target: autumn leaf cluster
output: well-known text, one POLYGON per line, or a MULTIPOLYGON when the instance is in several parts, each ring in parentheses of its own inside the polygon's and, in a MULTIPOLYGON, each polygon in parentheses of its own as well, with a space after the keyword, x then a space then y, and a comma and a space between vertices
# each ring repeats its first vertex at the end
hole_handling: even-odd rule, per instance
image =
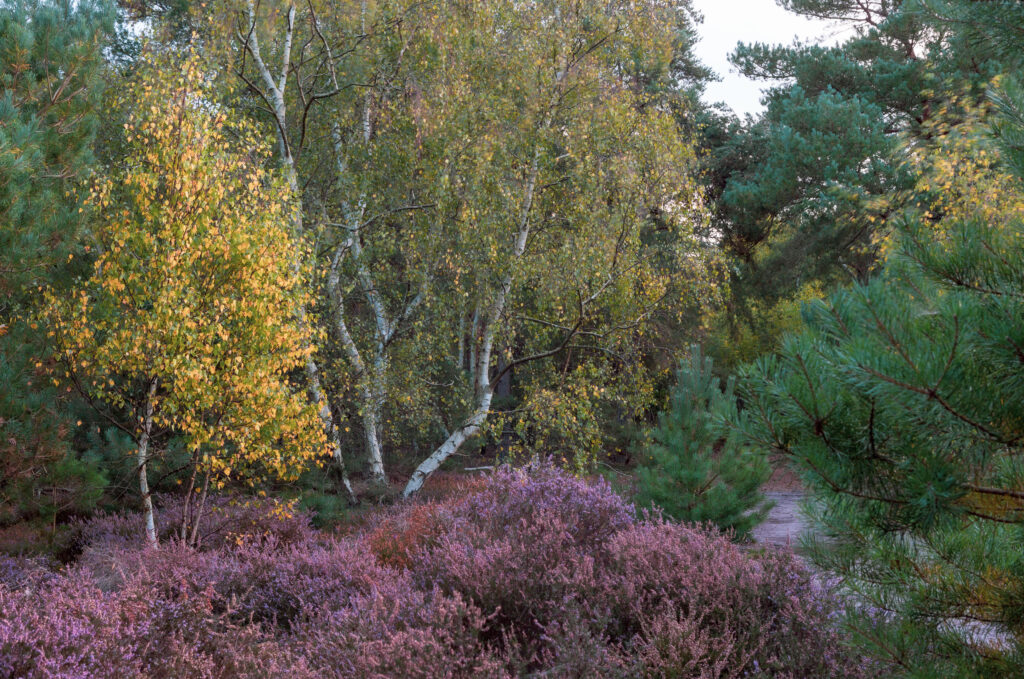
POLYGON ((133 112, 125 126, 126 153, 112 172, 98 180, 82 210, 95 214, 94 244, 97 254, 91 273, 74 295, 51 300, 49 320, 68 374, 85 394, 126 416, 133 432, 141 426, 143 393, 156 381, 153 426, 179 434, 203 467, 220 479, 241 475, 254 479, 295 475, 309 459, 323 451, 322 431, 305 394, 294 386, 290 375, 304 364, 313 349, 297 319, 305 299, 302 270, 295 256, 303 247, 288 227, 294 206, 282 181, 263 166, 262 145, 252 128, 232 119, 207 95, 201 61, 193 55, 173 67, 154 57, 125 96, 133 98, 133 112))

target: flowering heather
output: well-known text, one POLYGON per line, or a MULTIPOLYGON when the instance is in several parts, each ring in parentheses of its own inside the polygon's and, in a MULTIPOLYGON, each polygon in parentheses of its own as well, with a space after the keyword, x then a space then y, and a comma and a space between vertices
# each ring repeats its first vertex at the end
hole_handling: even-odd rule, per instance
POLYGON ((243 676, 288 676, 279 662, 287 656, 278 642, 255 625, 234 625, 217 610, 212 596, 171 596, 155 593, 139 582, 130 582, 117 591, 105 592, 94 584, 84 570, 72 569, 38 588, 13 591, 0 584, 0 676, 62 679, 188 677, 216 679, 243 676))
MULTIPOLYGON (((205 549, 216 548, 274 535, 280 542, 304 542, 314 539, 316 534, 310 523, 310 516, 287 503, 272 499, 259 499, 227 496, 209 498, 200 519, 199 534, 201 547, 205 549)), ((134 513, 103 514, 88 520, 73 522, 67 549, 74 554, 90 548, 101 550, 115 548, 140 549, 144 544, 144 526, 142 516, 134 513)), ((185 505, 179 497, 161 498, 156 510, 156 526, 160 540, 173 540, 178 534, 185 505)))
POLYGON ((642 518, 604 483, 590 484, 547 467, 528 472, 500 470, 462 495, 422 504, 410 504, 380 513, 376 530, 340 538, 315 533, 302 516, 263 518, 253 507, 221 501, 219 521, 236 527, 194 549, 169 540, 153 551, 132 540, 135 516, 109 516, 79 527, 79 561, 59 571, 29 560, 0 559, 0 677, 52 678, 233 677, 494 677, 537 676, 734 678, 868 676, 857 659, 845 652, 833 621, 835 606, 794 559, 781 553, 747 554, 713 531, 642 518))
POLYGON ((439 677, 510 677, 499 649, 485 645, 482 637, 489 621, 478 609, 467 603, 458 595, 447 596, 438 590, 423 591, 415 588, 409 578, 399 576, 385 581, 372 592, 352 598, 347 606, 333 610, 325 606, 313 612, 297 626, 292 637, 296 654, 305 658, 318 677, 345 679, 352 677, 393 677, 431 679, 439 677))
POLYGON ((435 502, 427 501, 403 508, 390 514, 383 514, 376 529, 369 533, 367 540, 370 550, 382 564, 404 568, 409 567, 412 562, 412 556, 429 544, 435 541, 444 531, 449 507, 435 502))
POLYGON ((54 577, 50 564, 39 558, 17 558, 4 555, 0 555, 0 586, 6 586, 13 590, 37 586, 43 582, 54 577))

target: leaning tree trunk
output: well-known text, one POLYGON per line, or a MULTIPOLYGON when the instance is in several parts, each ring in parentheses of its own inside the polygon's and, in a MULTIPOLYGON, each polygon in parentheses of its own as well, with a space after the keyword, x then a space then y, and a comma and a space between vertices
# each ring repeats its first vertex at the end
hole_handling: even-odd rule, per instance
MULTIPOLYGON (((479 351, 474 354, 473 377, 475 408, 469 418, 461 425, 427 458, 416 468, 403 492, 403 496, 408 497, 418 491, 427 479, 446 459, 459 450, 466 440, 478 433, 489 416, 493 393, 490 377, 490 362, 494 339, 513 283, 515 265, 505 274, 483 319, 480 331, 482 335, 479 351)), ((538 146, 534 153, 524 193, 524 199, 517 220, 517 231, 510 255, 513 264, 520 259, 525 251, 530 231, 530 217, 538 178, 541 152, 538 146)))
POLYGON ((462 445, 470 438, 478 433, 488 417, 492 395, 489 389, 481 398, 472 416, 468 419, 458 428, 427 458, 419 465, 412 475, 403 492, 403 497, 408 497, 420 490, 429 476, 435 472, 446 459, 459 450, 462 445))
MULTIPOLYGON (((478 433, 489 415, 494 391, 490 379, 490 363, 493 344, 514 280, 515 264, 523 257, 531 230, 530 220, 539 178, 542 147, 538 138, 534 143, 532 158, 523 192, 523 199, 516 216, 515 226, 516 232, 509 254, 510 265, 482 318, 475 314, 473 332, 481 335, 479 351, 474 354, 473 376, 475 408, 469 418, 459 427, 427 458, 416 468, 402 494, 407 497, 418 491, 427 479, 446 459, 459 450, 466 440, 478 433)), ((550 129, 565 86, 569 67, 567 63, 555 76, 554 86, 548 108, 536 130, 540 134, 550 129)))

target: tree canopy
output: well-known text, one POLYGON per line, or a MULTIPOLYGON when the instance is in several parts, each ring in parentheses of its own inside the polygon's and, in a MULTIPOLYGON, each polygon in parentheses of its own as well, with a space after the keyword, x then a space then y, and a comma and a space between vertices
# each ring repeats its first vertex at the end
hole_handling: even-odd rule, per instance
MULTIPOLYGON (((167 429, 182 437, 194 470, 217 486, 233 475, 262 480, 268 475, 293 475, 324 447, 305 397, 291 386, 289 376, 312 350, 296 317, 305 293, 290 249, 301 246, 289 230, 287 189, 260 165, 260 144, 244 124, 229 125, 227 112, 219 111, 203 90, 203 62, 189 55, 179 64, 143 63, 138 83, 127 92, 136 107, 125 127, 126 150, 119 169, 98 181, 84 207, 98 212, 94 243, 97 253, 92 273, 72 296, 50 296, 51 333, 70 378, 86 398, 138 441, 138 470, 143 498, 151 515, 146 469, 155 432, 167 429)), ((150 542, 157 540, 149 517, 150 542)))

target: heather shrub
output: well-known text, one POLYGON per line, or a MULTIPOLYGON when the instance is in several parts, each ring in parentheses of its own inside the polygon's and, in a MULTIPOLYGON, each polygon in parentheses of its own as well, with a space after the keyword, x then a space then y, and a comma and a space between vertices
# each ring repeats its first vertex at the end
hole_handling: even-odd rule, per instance
POLYGON ((448 510, 438 503, 428 501, 418 503, 387 514, 383 514, 376 528, 367 535, 367 545, 379 562, 386 565, 402 568, 411 567, 413 556, 425 546, 434 542, 444 531, 446 523, 444 515, 448 510))
POLYGON ((59 574, 40 586, 16 591, 0 584, 0 676, 39 678, 169 678, 226 679, 234 677, 301 677, 305 664, 290 656, 287 649, 261 626, 234 619, 231 600, 223 598, 212 586, 200 588, 198 584, 214 570, 209 567, 210 554, 195 554, 201 560, 189 562, 183 550, 171 548, 166 555, 167 573, 160 579, 144 571, 110 592, 98 587, 87 570, 75 569, 59 574), (200 566, 201 577, 188 580, 189 565, 200 566))
POLYGON ((0 554, 0 586, 6 586, 13 590, 37 586, 53 577, 52 565, 46 559, 38 557, 24 557, 18 558, 0 554))
POLYGON ((239 565, 225 585, 225 594, 235 598, 238 616, 288 628, 300 614, 312 608, 330 610, 348 607, 353 598, 372 592, 395 577, 392 571, 377 562, 361 540, 353 539, 323 544, 299 543, 276 549, 267 549, 267 545, 249 545, 234 552, 233 557, 239 565))
POLYGON ((470 475, 452 472, 439 471, 431 475, 417 494, 421 501, 429 501, 438 502, 456 500, 472 494, 488 486, 490 474, 480 473, 470 475))
POLYGON ((346 607, 331 609, 325 607, 299 622, 292 637, 297 648, 317 676, 347 679, 394 677, 431 679, 450 677, 510 677, 499 655, 481 639, 488 621, 479 609, 467 603, 458 595, 446 595, 436 588, 428 591, 415 588, 406 573, 384 581, 371 592, 354 597, 346 607))
POLYGON ((512 627, 518 632, 534 628, 538 631, 546 623, 559 618, 567 606, 586 592, 594 577, 594 556, 576 543, 569 523, 550 508, 539 508, 530 520, 511 525, 503 533, 468 522, 457 524, 433 545, 414 556, 412 571, 416 581, 422 588, 436 584, 448 592, 459 592, 485 611, 495 612, 497 626, 504 631, 512 627))
POLYGON ((589 484, 547 467, 528 473, 505 470, 494 475, 484 489, 450 506, 442 533, 411 556, 413 580, 422 588, 436 585, 448 593, 463 595, 490 618, 484 637, 503 646, 509 662, 519 673, 544 672, 573 676, 636 676, 737 677, 751 675, 809 677, 854 676, 832 619, 837 609, 815 585, 812 576, 794 558, 773 552, 757 555, 745 552, 715 529, 678 525, 652 516, 636 521, 634 510, 603 483, 589 484))
POLYGON ((338 538, 315 534, 300 517, 252 518, 252 509, 218 501, 239 531, 206 542, 202 550, 169 540, 156 549, 138 549, 128 536, 134 516, 107 516, 79 527, 87 543, 77 564, 56 572, 40 561, 0 559, 0 677, 193 677, 216 679, 235 677, 449 677, 578 676, 622 679, 636 677, 865 677, 870 674, 843 647, 834 623, 835 605, 800 564, 783 552, 747 553, 713 530, 638 515, 602 481, 592 485, 546 466, 529 472, 500 470, 461 497, 403 506, 377 513, 375 529, 338 538))
MULTIPOLYGON (((208 498, 199 523, 199 544, 202 549, 216 549, 253 541, 257 543, 271 537, 284 544, 315 540, 318 536, 311 524, 311 516, 288 503, 275 500, 226 496, 208 498)), ((83 561, 103 560, 106 553, 141 549, 146 545, 143 518, 139 513, 121 512, 98 515, 88 519, 73 521, 63 539, 65 544, 61 550, 66 559, 77 558, 83 561)), ((166 543, 178 540, 185 504, 181 497, 166 496, 159 499, 156 515, 157 530, 161 541, 166 543)))
POLYGON ((438 537, 411 557, 414 580, 422 587, 439 586, 446 591, 460 593, 486 612, 493 612, 497 629, 535 635, 546 624, 561 617, 568 605, 586 595, 595 579, 594 558, 600 546, 619 530, 634 524, 634 510, 603 481, 590 484, 545 465, 529 473, 508 469, 495 472, 484 488, 462 500, 450 504, 444 528, 438 537))
POLYGON ((493 474, 476 490, 465 497, 452 503, 456 522, 470 523, 496 535, 538 522, 541 514, 559 516, 576 544, 582 547, 595 546, 618 531, 634 523, 635 512, 632 506, 614 491, 604 479, 589 481, 571 475, 549 464, 543 464, 527 470, 501 468, 493 474))
POLYGON ((606 603, 611 636, 630 644, 635 658, 634 673, 646 676, 739 677, 752 675, 806 677, 859 676, 850 665, 852 656, 844 652, 834 620, 838 608, 815 583, 812 574, 791 555, 773 550, 756 556, 742 551, 724 536, 709 530, 658 521, 647 521, 617 534, 608 544, 607 563, 598 598, 606 603))
POLYGON ((333 608, 346 606, 352 596, 368 592, 392 576, 358 540, 311 542, 283 544, 272 536, 263 540, 214 551, 198 551, 179 543, 170 543, 157 550, 127 550, 107 552, 105 562, 91 561, 91 573, 95 581, 107 589, 119 589, 130 586, 143 587, 168 600, 206 598, 215 611, 238 623, 262 623, 287 629, 295 618, 310 606, 333 608))
POLYGON ((547 673, 551 676, 566 677, 583 677, 601 679, 632 679, 636 674, 632 673, 630 652, 607 634, 608 622, 603 616, 583 613, 577 606, 569 606, 560 620, 552 621, 543 627, 540 645, 516 641, 510 644, 508 655, 510 667, 514 667, 516 676, 547 673))
POLYGON ((112 597, 108 597, 84 578, 60 577, 37 587, 25 588, 16 591, 0 584, 0 677, 99 679, 106 676, 139 676, 133 673, 112 670, 123 662, 128 668, 137 661, 127 640, 135 636, 126 607, 112 597))
MULTIPOLYGON (((200 518, 199 534, 201 547, 215 548, 234 543, 257 542, 272 536, 279 544, 292 544, 315 540, 318 534, 313 528, 310 514, 297 508, 296 503, 271 498, 229 497, 208 498, 206 507, 200 518)), ((164 531, 173 534, 180 524, 184 505, 180 498, 171 496, 163 505, 164 520, 161 525, 164 531)))
POLYGON ((68 525, 68 529, 61 535, 61 543, 58 547, 58 553, 66 560, 83 557, 90 548, 102 551, 133 549, 140 549, 144 543, 145 525, 141 514, 134 512, 120 512, 116 513, 101 513, 86 519, 74 519, 68 525))

